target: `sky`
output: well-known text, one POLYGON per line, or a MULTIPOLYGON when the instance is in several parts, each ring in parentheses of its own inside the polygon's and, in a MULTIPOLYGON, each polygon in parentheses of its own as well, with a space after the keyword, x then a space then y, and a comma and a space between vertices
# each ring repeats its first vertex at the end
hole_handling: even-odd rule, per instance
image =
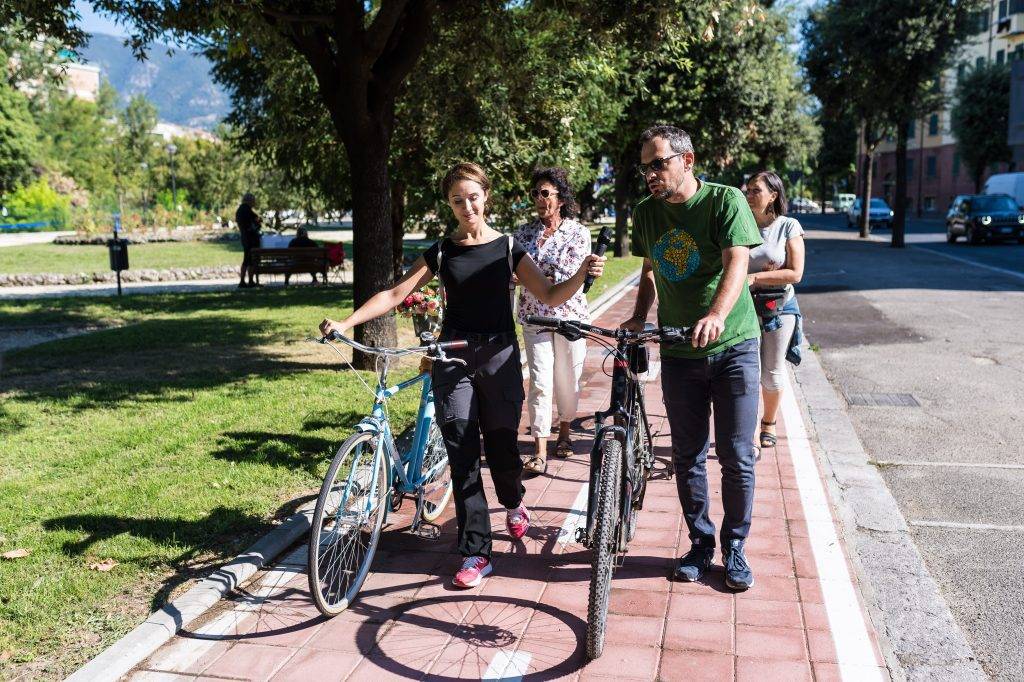
POLYGON ((123 28, 104 16, 93 11, 90 3, 80 0, 76 0, 75 4, 75 8, 82 17, 81 26, 86 33, 102 33, 120 37, 124 37, 128 34, 123 28))

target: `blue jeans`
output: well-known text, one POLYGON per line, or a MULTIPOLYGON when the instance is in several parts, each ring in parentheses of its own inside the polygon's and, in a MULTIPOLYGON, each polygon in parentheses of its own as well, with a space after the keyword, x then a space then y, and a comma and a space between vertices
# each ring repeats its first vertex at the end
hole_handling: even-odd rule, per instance
POLYGON ((706 358, 694 359, 662 357, 662 379, 663 397, 671 433, 673 462, 679 496, 691 539, 707 546, 715 546, 715 526, 709 517, 709 500, 706 464, 710 441, 710 419, 712 405, 714 409, 716 454, 721 466, 724 513, 720 538, 724 547, 729 540, 746 538, 750 528, 755 482, 755 449, 753 443, 759 400, 759 339, 750 339, 706 358))

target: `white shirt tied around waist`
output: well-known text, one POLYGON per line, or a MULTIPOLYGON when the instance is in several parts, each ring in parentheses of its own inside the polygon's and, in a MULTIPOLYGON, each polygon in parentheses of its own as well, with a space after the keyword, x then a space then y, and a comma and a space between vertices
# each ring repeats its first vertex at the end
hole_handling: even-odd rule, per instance
MULTIPOLYGON (((521 227, 515 232, 515 237, 537 264, 542 273, 557 283, 571 278, 578 270, 587 256, 591 253, 591 235, 587 228, 572 218, 566 218, 549 238, 538 248, 538 239, 545 229, 539 218, 521 227)), ((590 322, 590 313, 586 298, 581 289, 566 302, 558 306, 551 306, 541 302, 523 287, 521 287, 518 302, 518 321, 524 325, 527 315, 536 315, 590 322)))

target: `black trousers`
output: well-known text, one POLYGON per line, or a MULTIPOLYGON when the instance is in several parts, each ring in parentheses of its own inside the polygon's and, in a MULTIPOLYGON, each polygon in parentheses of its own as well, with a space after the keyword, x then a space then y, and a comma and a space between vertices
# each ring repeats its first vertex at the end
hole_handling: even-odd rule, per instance
MULTIPOLYGON (((484 452, 499 502, 509 510, 521 504, 525 489, 521 483, 523 467, 518 451, 517 434, 524 399, 519 348, 513 335, 510 340, 500 339, 496 342, 489 339, 471 343, 467 349, 448 352, 450 356, 466 360, 466 366, 454 363, 434 363, 432 374, 435 407, 447 450, 453 482, 457 520, 459 550, 462 556, 490 556, 492 546, 490 520, 480 469, 481 454, 480 435, 484 441, 484 452)), ((444 334, 444 340, 459 339, 459 335, 444 334)))

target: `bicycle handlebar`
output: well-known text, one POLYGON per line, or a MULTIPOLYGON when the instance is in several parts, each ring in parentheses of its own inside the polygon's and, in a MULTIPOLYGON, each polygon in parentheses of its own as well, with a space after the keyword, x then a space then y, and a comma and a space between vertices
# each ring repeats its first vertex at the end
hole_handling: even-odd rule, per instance
POLYGON ((563 320, 546 316, 530 315, 526 317, 527 323, 550 328, 557 333, 568 336, 580 336, 586 333, 591 333, 619 340, 639 342, 658 342, 666 344, 688 343, 691 339, 691 329, 670 327, 654 328, 646 329, 640 332, 634 332, 622 329, 607 329, 575 320, 563 320))
POLYGON ((413 354, 423 354, 441 361, 462 362, 456 358, 448 358, 445 354, 445 350, 458 350, 468 347, 468 341, 460 340, 444 342, 432 342, 419 346, 401 349, 372 347, 360 343, 333 330, 329 335, 320 338, 319 342, 337 341, 350 346, 364 353, 382 356, 398 357, 413 354))

